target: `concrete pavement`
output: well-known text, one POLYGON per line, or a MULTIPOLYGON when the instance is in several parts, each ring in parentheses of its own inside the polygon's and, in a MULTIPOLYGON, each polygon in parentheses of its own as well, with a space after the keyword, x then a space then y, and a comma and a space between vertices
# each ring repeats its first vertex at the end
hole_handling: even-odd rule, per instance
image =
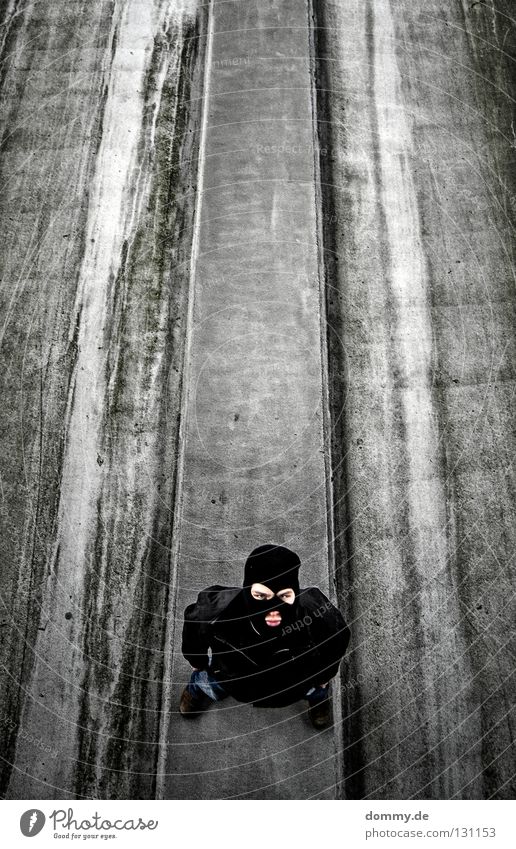
POLYGON ((123 0, 45 4, 7 0, 0 32, 1 391, 0 794, 9 798, 514 798, 514 261, 514 23, 507 0, 472 3, 253 0, 123 0), (229 701, 213 708, 195 726, 179 718, 176 704, 189 670, 180 653, 182 610, 204 585, 240 582, 244 558, 255 545, 272 539, 298 550, 303 562, 302 585, 316 584, 336 598, 353 633, 336 696, 335 729, 316 735, 301 703, 285 710, 261 711, 229 701))

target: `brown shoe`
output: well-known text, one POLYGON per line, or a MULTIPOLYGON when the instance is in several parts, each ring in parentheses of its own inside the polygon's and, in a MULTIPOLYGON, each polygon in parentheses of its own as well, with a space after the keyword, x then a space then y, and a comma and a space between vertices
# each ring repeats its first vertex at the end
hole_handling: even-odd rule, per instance
POLYGON ((311 723, 314 728, 318 730, 321 730, 332 725, 332 716, 330 700, 331 699, 327 698, 324 700, 309 707, 308 712, 311 723))
POLYGON ((182 693, 179 706, 179 710, 182 715, 188 717, 193 717, 197 716, 206 709, 211 701, 207 699, 203 700, 195 699, 190 693, 186 687, 185 687, 182 693))

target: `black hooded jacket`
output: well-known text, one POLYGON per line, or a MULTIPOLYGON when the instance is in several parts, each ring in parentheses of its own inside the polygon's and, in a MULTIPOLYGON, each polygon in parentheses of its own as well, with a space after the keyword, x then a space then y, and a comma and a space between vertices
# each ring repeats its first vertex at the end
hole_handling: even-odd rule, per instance
POLYGON ((302 589, 296 597, 292 620, 288 625, 278 626, 279 635, 271 630, 271 636, 263 637, 257 632, 246 613, 242 588, 215 585, 201 591, 196 602, 186 607, 182 645, 183 655, 194 668, 207 669, 210 662, 208 650, 212 653, 210 671, 226 691, 239 701, 250 702, 263 707, 283 706, 298 700, 313 686, 323 684, 336 675, 350 638, 350 632, 340 612, 317 587, 302 589))

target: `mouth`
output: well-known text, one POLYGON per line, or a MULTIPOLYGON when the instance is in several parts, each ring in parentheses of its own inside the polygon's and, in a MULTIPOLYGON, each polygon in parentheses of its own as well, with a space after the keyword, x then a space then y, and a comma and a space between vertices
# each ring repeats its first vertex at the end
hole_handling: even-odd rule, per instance
POLYGON ((265 616, 265 621, 268 626, 272 627, 276 627, 280 625, 282 620, 279 611, 272 611, 265 616))

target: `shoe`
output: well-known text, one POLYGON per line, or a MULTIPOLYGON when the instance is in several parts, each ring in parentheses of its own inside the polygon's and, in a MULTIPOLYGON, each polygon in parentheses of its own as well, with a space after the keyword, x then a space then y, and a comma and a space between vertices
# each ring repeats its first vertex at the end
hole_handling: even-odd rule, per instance
POLYGON ((308 710, 309 717, 312 725, 316 730, 321 730, 332 725, 332 717, 330 699, 326 697, 325 699, 310 706, 308 710))
POLYGON ((197 716, 207 708, 211 700, 205 699, 197 699, 192 696, 186 687, 185 687, 182 693, 179 706, 179 712, 186 717, 193 717, 197 716))

